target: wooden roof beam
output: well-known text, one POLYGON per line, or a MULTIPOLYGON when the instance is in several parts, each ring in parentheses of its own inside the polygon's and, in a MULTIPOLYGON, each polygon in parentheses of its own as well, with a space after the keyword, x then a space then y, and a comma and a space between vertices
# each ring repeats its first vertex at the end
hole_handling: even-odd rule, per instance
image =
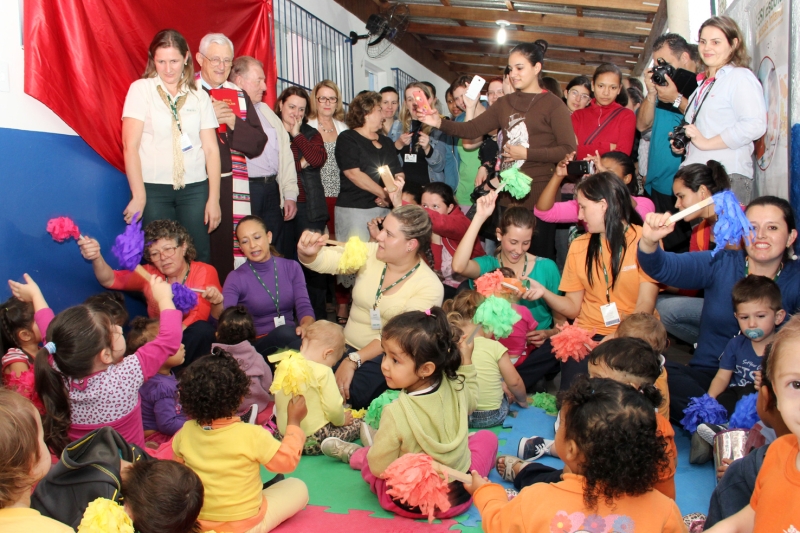
POLYGON ((507 11, 473 8, 450 7, 416 4, 408 5, 412 17, 436 18, 493 23, 500 19, 504 19, 515 25, 523 25, 537 27, 547 27, 621 34, 646 36, 650 33, 651 25, 644 22, 605 19, 593 17, 580 17, 565 15, 537 14, 511 10, 507 11))
MULTIPOLYGON (((514 42, 532 42, 538 39, 545 39, 549 44, 564 47, 613 52, 638 55, 641 51, 642 43, 611 39, 604 39, 573 36, 558 34, 511 30, 507 30, 507 40, 514 42)), ((408 27, 408 32, 422 34, 427 36, 434 35, 484 39, 491 40, 495 39, 497 30, 492 28, 464 27, 432 24, 412 23, 408 27)))
POLYGON ((618 11, 633 13, 653 13, 657 10, 656 6, 645 0, 535 0, 537 4, 555 5, 561 7, 588 8, 618 11))
MULTIPOLYGON (((597 64, 607 62, 614 63, 623 68, 632 68, 631 64, 625 63, 626 59, 635 60, 636 55, 617 55, 588 52, 582 52, 578 50, 557 50, 550 48, 545 55, 545 62, 552 60, 559 60, 571 62, 590 63, 597 64)), ((423 44, 426 48, 448 52, 459 52, 479 54, 502 54, 504 62, 514 45, 499 45, 495 43, 471 43, 425 39, 423 44)))
MULTIPOLYGON (((493 57, 484 57, 476 55, 455 54, 441 53, 436 55, 437 58, 450 63, 457 63, 495 66, 503 68, 507 65, 507 61, 503 58, 493 57)), ((595 66, 586 66, 576 63, 568 63, 545 60, 544 65, 546 70, 558 72, 570 73, 576 75, 586 75, 591 76, 595 70, 595 66)), ((627 65, 629 71, 632 65, 627 65)))
POLYGON ((654 16, 651 31, 645 43, 645 48, 640 55, 638 60, 633 69, 632 76, 641 76, 647 64, 650 60, 652 56, 652 44, 664 31, 667 21, 667 4, 666 0, 661 0, 658 9, 654 16))

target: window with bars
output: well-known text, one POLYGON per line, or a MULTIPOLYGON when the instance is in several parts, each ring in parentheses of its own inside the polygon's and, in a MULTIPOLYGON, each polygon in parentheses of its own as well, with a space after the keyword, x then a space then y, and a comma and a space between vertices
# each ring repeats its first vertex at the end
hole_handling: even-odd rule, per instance
POLYGON ((419 81, 401 69, 396 67, 392 68, 394 79, 395 88, 397 89, 399 93, 405 90, 406 86, 411 83, 419 81))
POLYGON ((277 89, 278 93, 290 85, 299 86, 310 92, 318 82, 329 78, 337 84, 342 94, 343 103, 347 106, 354 96, 353 65, 352 47, 347 40, 347 36, 300 7, 290 0, 274 0, 276 57, 278 85, 277 89))

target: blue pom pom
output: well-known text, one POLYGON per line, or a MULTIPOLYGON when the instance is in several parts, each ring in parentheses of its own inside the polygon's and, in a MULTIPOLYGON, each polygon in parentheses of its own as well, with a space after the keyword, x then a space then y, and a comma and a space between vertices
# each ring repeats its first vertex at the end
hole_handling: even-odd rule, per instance
POLYGON ((117 258, 121 267, 127 270, 134 270, 141 262, 143 255, 145 244, 145 235, 142 229, 142 220, 135 221, 139 213, 134 214, 134 222, 127 226, 124 232, 116 237, 115 243, 112 247, 112 252, 117 258))
POLYGON ((727 411, 718 401, 706 394, 701 397, 691 398, 688 406, 683 412, 685 415, 680 423, 684 428, 691 433, 695 432, 698 425, 702 423, 721 424, 727 422, 727 411))
POLYGON ((737 403, 733 414, 730 419, 729 428, 732 429, 736 428, 741 429, 750 430, 760 419, 757 412, 756 406, 758 393, 752 393, 741 398, 737 403))
POLYGON ((718 218, 713 231, 716 244, 716 249, 711 252, 712 256, 718 251, 724 248, 729 244, 739 246, 743 237, 749 245, 751 239, 751 235, 753 231, 753 227, 747 218, 738 201, 734 193, 729 190, 724 190, 719 193, 713 195, 715 212, 718 218))
POLYGON ((176 282, 172 284, 173 298, 173 302, 176 308, 185 314, 192 310, 197 305, 198 299, 197 294, 190 289, 179 283, 176 282))

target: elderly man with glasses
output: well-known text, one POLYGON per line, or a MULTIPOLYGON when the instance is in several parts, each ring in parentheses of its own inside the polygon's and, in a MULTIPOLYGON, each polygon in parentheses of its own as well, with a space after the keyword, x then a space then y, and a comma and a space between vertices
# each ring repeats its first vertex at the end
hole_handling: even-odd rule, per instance
POLYGON ((202 37, 196 59, 201 69, 197 77, 197 87, 206 90, 211 96, 215 114, 220 125, 217 134, 221 163, 220 205, 222 216, 221 224, 211 235, 211 263, 216 269, 222 283, 230 271, 244 262, 244 257, 235 245, 234 233, 236 224, 243 217, 251 214, 249 177, 247 167, 247 159, 257 158, 264 151, 268 138, 262 127, 252 101, 246 92, 228 80, 233 61, 234 48, 232 43, 224 34, 212 33, 202 37), (227 103, 223 99, 238 103, 238 110, 227 103), (224 88, 233 92, 218 91, 224 88))

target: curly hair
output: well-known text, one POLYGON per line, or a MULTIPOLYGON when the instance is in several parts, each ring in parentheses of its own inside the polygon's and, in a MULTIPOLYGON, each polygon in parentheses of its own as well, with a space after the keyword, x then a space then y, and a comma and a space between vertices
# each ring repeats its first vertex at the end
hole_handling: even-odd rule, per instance
POLYGON ((561 416, 566 438, 574 441, 581 455, 580 472, 585 477, 584 492, 584 502, 588 509, 596 509, 600 497, 610 506, 617 499, 625 495, 634 496, 644 494, 653 488, 663 472, 669 468, 666 439, 658 433, 656 415, 650 395, 657 390, 651 385, 646 385, 640 390, 613 380, 580 375, 569 390, 558 395, 562 405, 561 416))
POLYGON ((229 307, 223 311, 218 320, 217 335, 217 342, 228 345, 235 345, 245 341, 255 341, 256 336, 256 332, 253 318, 245 306, 240 305, 229 307))
POLYGON ((234 416, 242 401, 249 394, 250 380, 231 354, 219 348, 213 348, 211 354, 202 357, 189 366, 180 376, 179 385, 179 392, 182 408, 189 418, 196 420, 199 425, 209 425, 214 420, 234 416))
POLYGON ((40 450, 38 444, 38 429, 36 421, 37 412, 32 403, 17 393, 0 386, 0 510, 14 503, 19 494, 27 490, 37 481, 31 477, 32 468, 40 459, 40 450))
POLYGON ((132 322, 126 341, 126 353, 129 355, 135 354, 139 349, 147 343, 153 341, 157 337, 159 329, 159 320, 154 318, 150 318, 142 316, 138 316, 132 322))
POLYGON ((197 253, 190 234, 183 226, 174 220, 163 219, 150 222, 144 229, 145 233, 145 240, 144 259, 150 262, 150 245, 161 239, 170 239, 175 241, 178 247, 186 244, 187 248, 184 256, 187 262, 195 261, 197 253))
POLYGON ((373 112, 376 106, 380 107, 382 101, 382 97, 379 93, 372 91, 367 91, 354 98, 350 104, 345 120, 346 125, 351 129, 355 129, 364 126, 366 116, 373 112))
POLYGON ((448 322, 447 313, 441 307, 433 307, 428 312, 418 311, 410 311, 397 315, 389 320, 383 329, 382 334, 382 339, 391 339, 398 343, 405 354, 413 359, 417 369, 427 362, 431 362, 436 366, 432 376, 439 374, 451 380, 462 380, 456 371, 461 364, 461 356, 458 343, 463 331, 448 322))
POLYGON ((204 501, 204 487, 198 475, 188 467, 174 461, 139 461, 132 464, 122 479, 122 490, 126 505, 130 512, 135 530, 139 533, 193 533, 201 531, 197 520, 204 501))

